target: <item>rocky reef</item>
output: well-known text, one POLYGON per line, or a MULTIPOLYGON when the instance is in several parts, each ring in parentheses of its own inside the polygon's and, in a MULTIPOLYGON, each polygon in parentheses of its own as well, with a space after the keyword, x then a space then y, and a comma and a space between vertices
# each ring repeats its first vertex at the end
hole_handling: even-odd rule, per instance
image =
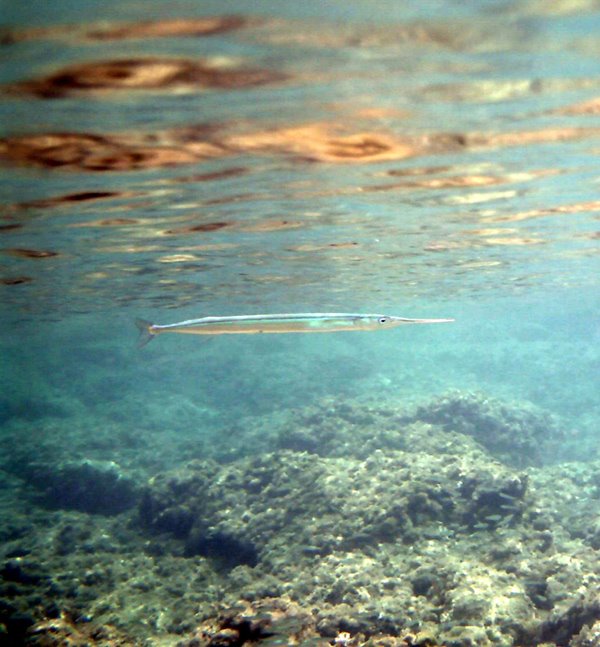
MULTIPOLYGON (((368 459, 324 458, 304 453, 284 451, 223 466, 199 462, 153 479, 139 507, 142 524, 158 533, 168 532, 181 541, 183 554, 203 556, 235 581, 238 593, 246 600, 285 595, 319 610, 313 616, 320 635, 332 638, 340 632, 370 636, 384 633, 398 636, 404 631, 432 631, 439 643, 456 646, 474 644, 505 645, 530 644, 565 627, 581 629, 584 623, 572 607, 578 591, 588 588, 591 580, 600 585, 600 573, 593 548, 570 538, 541 508, 528 487, 528 475, 501 465, 476 448, 467 453, 442 455, 414 454, 400 450, 376 451, 368 459), (578 559, 567 557, 576 547, 578 559)), ((423 426, 423 434, 432 434, 430 426, 423 426)))
POLYGON ((438 425, 444 429, 461 433, 475 438, 490 454, 507 463, 520 467, 527 465, 540 465, 554 460, 564 452, 564 445, 568 435, 557 419, 547 412, 529 403, 507 403, 476 393, 465 393, 454 391, 418 408, 414 414, 415 419, 438 425))
POLYGON ((410 450, 443 451, 443 438, 437 431, 446 431, 453 442, 463 442, 467 436, 475 440, 477 444, 489 454, 507 465, 517 467, 546 464, 566 455, 571 443, 577 440, 575 432, 566 430, 555 416, 527 402, 507 402, 475 392, 451 391, 429 401, 408 407, 404 405, 395 406, 377 401, 365 403, 331 401, 297 413, 290 430, 280 432, 279 441, 281 446, 304 450, 322 455, 335 455, 348 452, 364 457, 377 448, 396 448, 410 450), (410 423, 435 425, 436 433, 427 438, 422 434, 410 435, 410 423), (355 441, 361 437, 361 444, 355 441), (416 441, 420 447, 413 447, 416 441))
POLYGON ((524 499, 527 488, 527 477, 491 461, 475 449, 469 455, 455 456, 416 455, 398 450, 376 450, 368 459, 316 457, 307 453, 283 451, 245 459, 223 466, 210 462, 192 462, 182 469, 154 477, 140 504, 141 521, 152 530, 169 532, 186 541, 186 554, 219 555, 220 550, 231 561, 237 554, 239 563, 255 566, 258 561, 323 556, 339 551, 369 550, 382 544, 413 545, 424 533, 443 540, 449 531, 469 534, 474 528, 487 530, 514 525, 526 510, 524 499))
POLYGON ((4 491, 11 493, 19 482, 26 507, 15 508, 15 496, 0 497, 4 519, 0 568, 0 644, 62 645, 71 644, 212 646, 269 645, 398 645, 591 647, 599 645, 600 601, 600 533, 596 518, 600 495, 599 462, 563 462, 550 450, 566 438, 562 426, 542 410, 455 392, 426 403, 403 407, 396 402, 331 400, 249 423, 235 438, 236 456, 217 447, 205 457, 173 466, 170 451, 163 470, 147 471, 152 443, 137 449, 138 467, 130 461, 127 470, 96 457, 40 460, 43 450, 17 473, 8 459, 3 466, 4 491))

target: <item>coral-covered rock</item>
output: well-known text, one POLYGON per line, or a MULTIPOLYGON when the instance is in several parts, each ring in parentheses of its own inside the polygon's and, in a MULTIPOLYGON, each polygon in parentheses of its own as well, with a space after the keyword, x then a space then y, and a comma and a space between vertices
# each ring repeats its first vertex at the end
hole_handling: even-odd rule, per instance
POLYGON ((490 398, 474 393, 465 393, 456 391, 438 398, 425 405, 419 406, 412 416, 416 420, 439 425, 446 430, 465 434, 473 437, 494 456, 507 464, 519 467, 530 465, 538 465, 553 461, 556 457, 551 453, 559 448, 566 435, 556 419, 547 412, 527 403, 508 403, 490 398))

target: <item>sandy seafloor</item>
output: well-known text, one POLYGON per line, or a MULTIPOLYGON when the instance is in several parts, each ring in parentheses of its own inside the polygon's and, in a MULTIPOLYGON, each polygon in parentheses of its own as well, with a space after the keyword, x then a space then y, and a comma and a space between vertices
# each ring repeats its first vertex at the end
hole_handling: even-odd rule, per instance
POLYGON ((600 647, 600 265, 598 261, 599 7, 594 1, 354 2, 109 2, 56 0, 2 6, 0 101, 0 645, 237 647, 242 645, 600 647), (453 317, 453 324, 325 335, 162 336, 137 349, 135 317, 166 323, 200 316, 280 311, 364 311, 412 317, 453 317))

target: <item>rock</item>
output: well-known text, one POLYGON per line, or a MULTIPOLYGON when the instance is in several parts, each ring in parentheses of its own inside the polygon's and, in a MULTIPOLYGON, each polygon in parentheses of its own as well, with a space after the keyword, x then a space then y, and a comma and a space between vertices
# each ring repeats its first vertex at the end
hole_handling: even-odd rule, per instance
POLYGON ((570 641, 570 647, 600 647, 600 619, 592 624, 584 626, 580 632, 570 641))
POLYGON ((126 475, 116 463, 109 461, 82 460, 59 463, 47 463, 43 465, 31 465, 28 470, 30 481, 42 491, 41 498, 48 507, 78 510, 94 514, 117 514, 131 508, 138 500, 139 490, 134 480, 126 475))
MULTIPOLYGON (((587 627, 599 624, 600 618, 600 598, 596 592, 591 592, 583 599, 578 600, 569 606, 564 613, 555 613, 542 623, 535 637, 538 641, 551 640, 560 645, 569 644, 571 639, 577 636, 575 644, 585 644, 584 640, 589 639, 584 636, 588 635, 590 640, 597 640, 592 630, 587 627)), ((592 641, 591 645, 596 644, 592 641)))
POLYGON ((473 437, 494 456, 508 465, 519 467, 530 465, 541 465, 556 460, 555 451, 565 439, 565 434, 556 419, 547 412, 528 403, 508 403, 478 394, 455 391, 435 399, 425 405, 419 406, 409 418, 442 426, 445 430, 462 433, 473 437))
POLYGON ((27 562, 20 558, 8 560, 0 570, 0 577, 7 582, 13 582, 26 585, 35 585, 48 579, 47 575, 42 571, 41 567, 33 562, 27 562))
POLYGON ((382 542, 413 542, 416 528, 428 537, 440 539, 444 534, 443 525, 471 528, 479 524, 485 529, 494 528, 515 517, 527 487, 527 479, 496 463, 491 463, 480 456, 412 456, 402 451, 377 452, 365 462, 354 459, 317 458, 307 454, 284 451, 223 466, 217 475, 213 464, 191 463, 185 469, 155 477, 142 498, 139 517, 145 526, 160 532, 168 531, 186 542, 186 554, 216 555, 217 547, 227 547, 229 555, 237 555, 237 563, 255 565, 266 551, 280 544, 301 556, 324 555, 336 550, 360 549, 382 542), (213 478, 202 478, 207 473, 215 474, 213 478))

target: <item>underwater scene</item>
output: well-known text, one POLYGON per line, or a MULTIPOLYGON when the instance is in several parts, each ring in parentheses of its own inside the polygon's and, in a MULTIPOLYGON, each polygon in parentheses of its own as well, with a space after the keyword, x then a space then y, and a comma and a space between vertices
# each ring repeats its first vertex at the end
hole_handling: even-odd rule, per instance
POLYGON ((376 0, 172 0, 0 0, 0 577, 0 646, 313 647, 600 647, 600 4, 595 0, 376 0))

